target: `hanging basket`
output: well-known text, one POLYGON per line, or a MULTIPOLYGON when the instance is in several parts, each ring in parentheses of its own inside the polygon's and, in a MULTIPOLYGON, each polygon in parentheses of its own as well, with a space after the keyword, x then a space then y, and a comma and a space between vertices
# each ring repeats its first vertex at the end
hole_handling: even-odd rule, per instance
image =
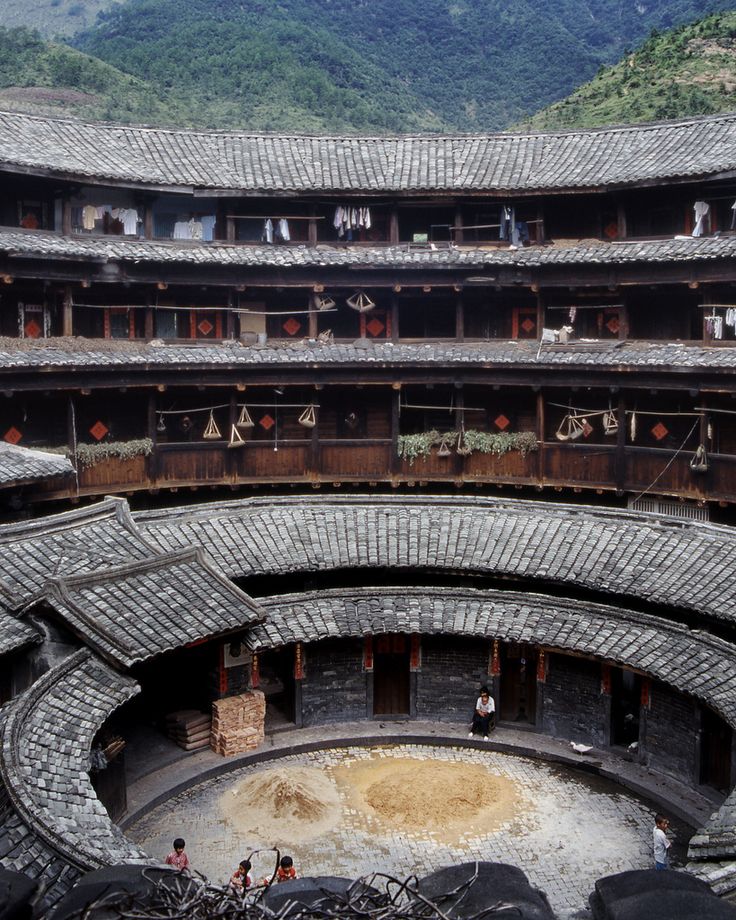
POLYGON ((298 419, 298 423, 304 427, 310 429, 315 427, 316 423, 316 417, 315 406, 310 403, 301 414, 298 419))
POLYGON ((690 461, 689 466, 692 471, 698 473, 706 473, 709 468, 709 464, 705 445, 701 444, 697 447, 694 455, 690 461))
POLYGON ((158 422, 156 426, 156 431, 160 433, 166 432, 166 426, 163 414, 159 412, 159 417, 158 422))
POLYGON ((248 411, 247 406, 244 404, 241 409, 239 417, 235 424, 238 429, 248 429, 254 427, 254 422, 248 411))
POLYGON ((469 456, 472 452, 472 448, 467 444, 464 427, 459 434, 456 449, 456 453, 461 456, 469 456))
POLYGON ((209 420, 203 433, 203 439, 210 440, 221 439, 222 435, 215 421, 213 411, 210 410, 209 420))
POLYGON ((334 309, 336 306, 335 300, 327 294, 313 294, 313 307, 318 311, 325 311, 334 309))
POLYGON ((585 433, 585 429, 587 424, 587 420, 579 418, 575 413, 568 413, 562 420, 555 434, 556 438, 561 441, 577 440, 585 433))
POLYGON ((437 455, 439 457, 446 457, 451 456, 452 452, 448 444, 446 439, 442 439, 438 448, 437 455))
POLYGON ((618 421, 615 411, 610 409, 603 414, 603 426, 604 434, 609 435, 617 434, 619 428, 618 421))
POLYGON ((375 304, 366 293, 359 289, 355 294, 348 298, 346 302, 351 308, 356 310, 361 313, 367 312, 374 308, 375 304))
POLYGON ((228 444, 228 448, 237 448, 245 446, 245 442, 238 430, 237 426, 234 423, 231 427, 230 440, 228 444))

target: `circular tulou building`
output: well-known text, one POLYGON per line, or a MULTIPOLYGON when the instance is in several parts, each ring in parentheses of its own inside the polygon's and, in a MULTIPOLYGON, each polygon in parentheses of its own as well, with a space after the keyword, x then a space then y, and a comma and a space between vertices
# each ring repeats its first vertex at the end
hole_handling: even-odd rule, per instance
MULTIPOLYGON (((333 774, 378 749, 449 765, 519 762, 519 790, 533 763, 553 764, 572 791, 578 767, 668 814, 680 828, 680 868, 726 898, 736 891, 736 515, 736 115, 558 134, 360 137, 196 133, 0 113, 0 739, 0 866, 45 882, 44 909, 52 908, 86 872, 109 865, 161 861, 143 842, 139 821, 209 783, 285 763, 312 770, 312 755, 333 774), (474 700, 485 685, 494 700, 497 729, 488 742, 466 738, 474 700)), ((614 868, 648 869, 652 856, 642 851, 623 866, 594 853, 586 864, 592 881, 614 868)))

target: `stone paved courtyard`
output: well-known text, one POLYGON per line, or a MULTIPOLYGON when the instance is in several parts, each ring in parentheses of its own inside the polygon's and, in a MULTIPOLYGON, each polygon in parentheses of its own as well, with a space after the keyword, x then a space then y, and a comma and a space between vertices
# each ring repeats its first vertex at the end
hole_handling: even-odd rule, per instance
MULTIPOLYGON (((355 877, 377 871, 401 877, 427 874, 444 865, 478 859, 507 862, 522 867, 532 883, 544 890, 561 918, 585 907, 595 879, 614 872, 650 867, 653 808, 610 782, 579 772, 499 752, 409 744, 367 748, 349 747, 289 756, 235 771, 200 784, 166 802, 127 829, 128 835, 154 856, 165 857, 174 836, 185 836, 192 867, 215 882, 225 882, 239 861, 258 847, 271 845, 291 854, 301 875, 333 874, 355 877), (417 776, 430 769, 445 773, 452 764, 461 778, 466 767, 487 769, 489 788, 514 792, 496 817, 487 808, 466 831, 444 832, 436 826, 422 827, 421 808, 391 826, 369 807, 361 807, 361 798, 350 786, 350 777, 375 767, 384 770, 408 761, 417 761, 417 776), (265 825, 256 819, 278 805, 259 792, 260 801, 248 799, 258 781, 270 778, 279 777, 275 795, 282 800, 285 788, 306 790, 300 783, 318 779, 315 789, 333 807, 320 809, 307 793, 300 802, 302 817, 265 825), (313 805, 322 811, 318 822, 308 819, 313 805)), ((253 859, 256 879, 272 872, 273 854, 261 853, 253 859)), ((435 792, 425 811, 443 809, 442 795, 435 792)), ((689 829, 674 827, 681 836, 683 845, 689 829)), ((675 858, 684 851, 676 844, 675 858)))

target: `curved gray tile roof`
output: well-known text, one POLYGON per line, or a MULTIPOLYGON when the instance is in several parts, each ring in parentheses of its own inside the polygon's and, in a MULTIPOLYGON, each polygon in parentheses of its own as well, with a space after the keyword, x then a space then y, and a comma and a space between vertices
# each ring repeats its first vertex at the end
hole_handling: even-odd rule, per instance
POLYGON ((337 268, 455 270, 506 267, 533 268, 560 266, 657 264, 733 259, 736 255, 736 237, 681 237, 661 240, 634 240, 615 242, 585 240, 514 249, 457 247, 433 249, 407 246, 351 247, 288 245, 261 245, 130 240, 113 237, 67 237, 57 233, 6 228, 0 230, 0 252, 17 259, 37 258, 91 261, 277 268, 337 268))
POLYGON ((69 459, 64 456, 27 448, 0 441, 0 487, 6 487, 55 477, 72 475, 74 469, 69 459))
MULTIPOLYGON (((127 839, 113 823, 94 792, 88 773, 91 745, 95 734, 111 713, 140 690, 131 678, 117 674, 86 650, 81 650, 47 672, 27 691, 9 706, 0 731, 0 779, 15 814, 27 831, 16 846, 32 845, 29 830, 41 843, 37 845, 39 854, 49 851, 61 857, 67 865, 82 871, 117 862, 148 862, 144 853, 127 839)), ((47 866, 35 865, 35 874, 54 882, 47 866)), ((3 860, 16 866, 22 856, 14 848, 3 860)))
POLYGON ((61 175, 175 187, 291 192, 489 191, 585 188, 643 183, 662 179, 711 175, 733 170, 736 166, 736 116, 727 115, 665 123, 549 134, 429 136, 310 136, 180 131, 81 122, 76 120, 0 112, 0 163, 7 169, 18 168, 61 175))
POLYGON ((526 642, 566 651, 576 651, 641 670, 707 703, 736 727, 736 647, 706 633, 697 633, 656 616, 630 613, 614 606, 561 599, 535 593, 433 587, 340 589, 267 597, 260 601, 268 615, 267 621, 248 632, 248 644, 254 651, 294 642, 394 633, 440 634, 496 638, 513 642, 526 642))
POLYGON ((133 523, 127 504, 124 500, 109 498, 94 505, 18 524, 0 525, 0 599, 13 610, 40 598, 47 581, 60 573, 67 575, 96 571, 135 560, 144 560, 157 554, 133 523))
POLYGON ((231 577, 369 567, 443 569, 496 574, 586 588, 614 596, 635 598, 673 607, 697 611, 716 619, 736 621, 736 531, 726 527, 658 519, 626 512, 544 502, 375 495, 324 497, 306 496, 216 503, 193 507, 136 513, 133 518, 150 541, 166 551, 197 545, 204 547, 221 571, 231 577))
POLYGON ((47 584, 47 600, 69 625, 91 646, 104 656, 125 667, 194 641, 254 624, 265 615, 258 604, 214 569, 202 550, 195 548, 121 566, 76 576, 53 579, 47 584))
POLYGON ((4 610, 0 609, 0 655, 23 648, 28 645, 41 642, 42 638, 39 632, 26 622, 21 620, 4 610))
POLYGON ((211 343, 178 343, 70 338, 55 338, 39 340, 0 337, 0 374, 23 370, 98 370, 197 368, 204 367, 273 369, 328 367, 341 365, 404 368, 423 366, 465 368, 493 366, 506 369, 587 367, 607 370, 691 368, 704 372, 736 369, 736 347, 713 347, 667 342, 636 342, 604 341, 539 346, 536 341, 506 340, 460 343, 445 342, 397 343, 365 339, 358 344, 338 342, 327 344, 305 341, 273 341, 264 346, 250 346, 234 340, 211 343))

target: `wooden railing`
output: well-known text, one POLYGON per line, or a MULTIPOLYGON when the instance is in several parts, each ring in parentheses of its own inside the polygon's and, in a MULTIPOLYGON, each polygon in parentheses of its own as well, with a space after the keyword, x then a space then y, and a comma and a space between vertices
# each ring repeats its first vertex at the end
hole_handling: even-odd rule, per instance
POLYGON ((628 446, 621 452, 615 445, 548 442, 539 444, 539 450, 523 456, 515 450, 499 457, 477 453, 463 457, 454 452, 442 458, 435 451, 430 457, 409 462, 399 458, 391 439, 315 440, 308 437, 299 440, 252 442, 230 450, 224 442, 159 444, 150 458, 110 459, 78 472, 78 489, 72 478, 63 485, 51 483, 34 490, 39 499, 164 489, 205 485, 246 485, 259 483, 410 482, 479 482, 565 488, 582 488, 633 493, 645 491, 689 498, 720 501, 736 501, 736 456, 710 454, 708 472, 696 473, 690 467, 692 452, 677 454, 671 450, 628 446))

